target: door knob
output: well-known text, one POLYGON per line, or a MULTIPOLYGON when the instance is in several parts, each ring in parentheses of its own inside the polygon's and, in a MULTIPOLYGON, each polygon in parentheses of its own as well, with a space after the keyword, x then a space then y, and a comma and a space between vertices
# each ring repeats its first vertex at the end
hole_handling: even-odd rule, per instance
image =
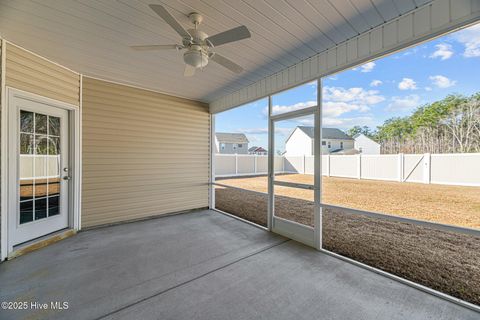
POLYGON ((68 181, 72 179, 71 178, 70 176, 65 176, 61 179, 68 181))

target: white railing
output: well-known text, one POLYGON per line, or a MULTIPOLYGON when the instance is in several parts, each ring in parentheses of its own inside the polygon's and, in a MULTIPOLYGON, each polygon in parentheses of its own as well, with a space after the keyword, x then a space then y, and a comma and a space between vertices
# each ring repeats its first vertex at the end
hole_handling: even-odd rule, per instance
MULTIPOLYGON (((333 177, 409 182, 471 186, 480 186, 480 153, 446 154, 399 154, 377 155, 322 155, 322 175, 333 177)), ((268 156, 252 155, 217 154, 215 161, 215 170, 216 177, 225 177, 263 175, 268 174, 268 156)), ((275 156, 275 173, 291 173, 314 174, 314 156, 275 156)))

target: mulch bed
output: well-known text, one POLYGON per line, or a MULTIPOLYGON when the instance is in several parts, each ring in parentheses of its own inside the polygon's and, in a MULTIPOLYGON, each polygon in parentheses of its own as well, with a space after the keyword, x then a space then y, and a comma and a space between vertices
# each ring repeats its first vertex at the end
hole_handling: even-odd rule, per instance
MULTIPOLYGON (((414 224, 393 221, 343 212, 339 209, 328 209, 323 212, 323 245, 326 249, 445 293, 480 306, 480 237, 422 227, 414 224)), ((268 194, 232 188, 216 187, 216 208, 225 211, 266 227, 268 194)), ((284 196, 275 196, 275 206, 277 216, 308 225, 313 225, 313 202, 284 196)))

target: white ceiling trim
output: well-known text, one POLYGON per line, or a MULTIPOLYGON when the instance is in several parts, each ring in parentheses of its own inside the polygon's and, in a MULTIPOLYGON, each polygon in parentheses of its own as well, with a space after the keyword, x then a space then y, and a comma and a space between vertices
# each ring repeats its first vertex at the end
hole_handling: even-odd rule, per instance
POLYGON ((216 113, 227 110, 264 97, 302 84, 323 76, 335 73, 379 57, 439 36, 443 34, 480 20, 480 0, 435 0, 431 2, 359 35, 336 46, 256 82, 210 103, 210 113, 216 113))

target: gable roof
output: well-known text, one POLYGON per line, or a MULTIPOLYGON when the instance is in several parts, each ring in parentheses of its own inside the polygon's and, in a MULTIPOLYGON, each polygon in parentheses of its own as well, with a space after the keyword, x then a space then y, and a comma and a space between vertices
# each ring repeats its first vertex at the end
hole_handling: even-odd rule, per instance
POLYGON ((358 139, 361 135, 362 136, 374 143, 380 145, 380 144, 371 138, 361 133, 357 133, 357 134, 353 136, 354 140, 358 139))
MULTIPOLYGON (((332 139, 349 140, 353 140, 353 138, 349 136, 339 129, 335 128, 322 128, 322 139, 332 139)), ((298 126, 297 128, 304 132, 308 136, 312 139, 314 138, 314 127, 308 126, 298 126)))
POLYGON ((249 143, 249 141, 245 135, 246 134, 240 133, 224 133, 218 132, 217 134, 216 132, 216 137, 219 143, 249 143))
POLYGON ((252 146, 254 147, 251 147, 247 150, 250 152, 267 152, 267 150, 262 147, 252 146))

